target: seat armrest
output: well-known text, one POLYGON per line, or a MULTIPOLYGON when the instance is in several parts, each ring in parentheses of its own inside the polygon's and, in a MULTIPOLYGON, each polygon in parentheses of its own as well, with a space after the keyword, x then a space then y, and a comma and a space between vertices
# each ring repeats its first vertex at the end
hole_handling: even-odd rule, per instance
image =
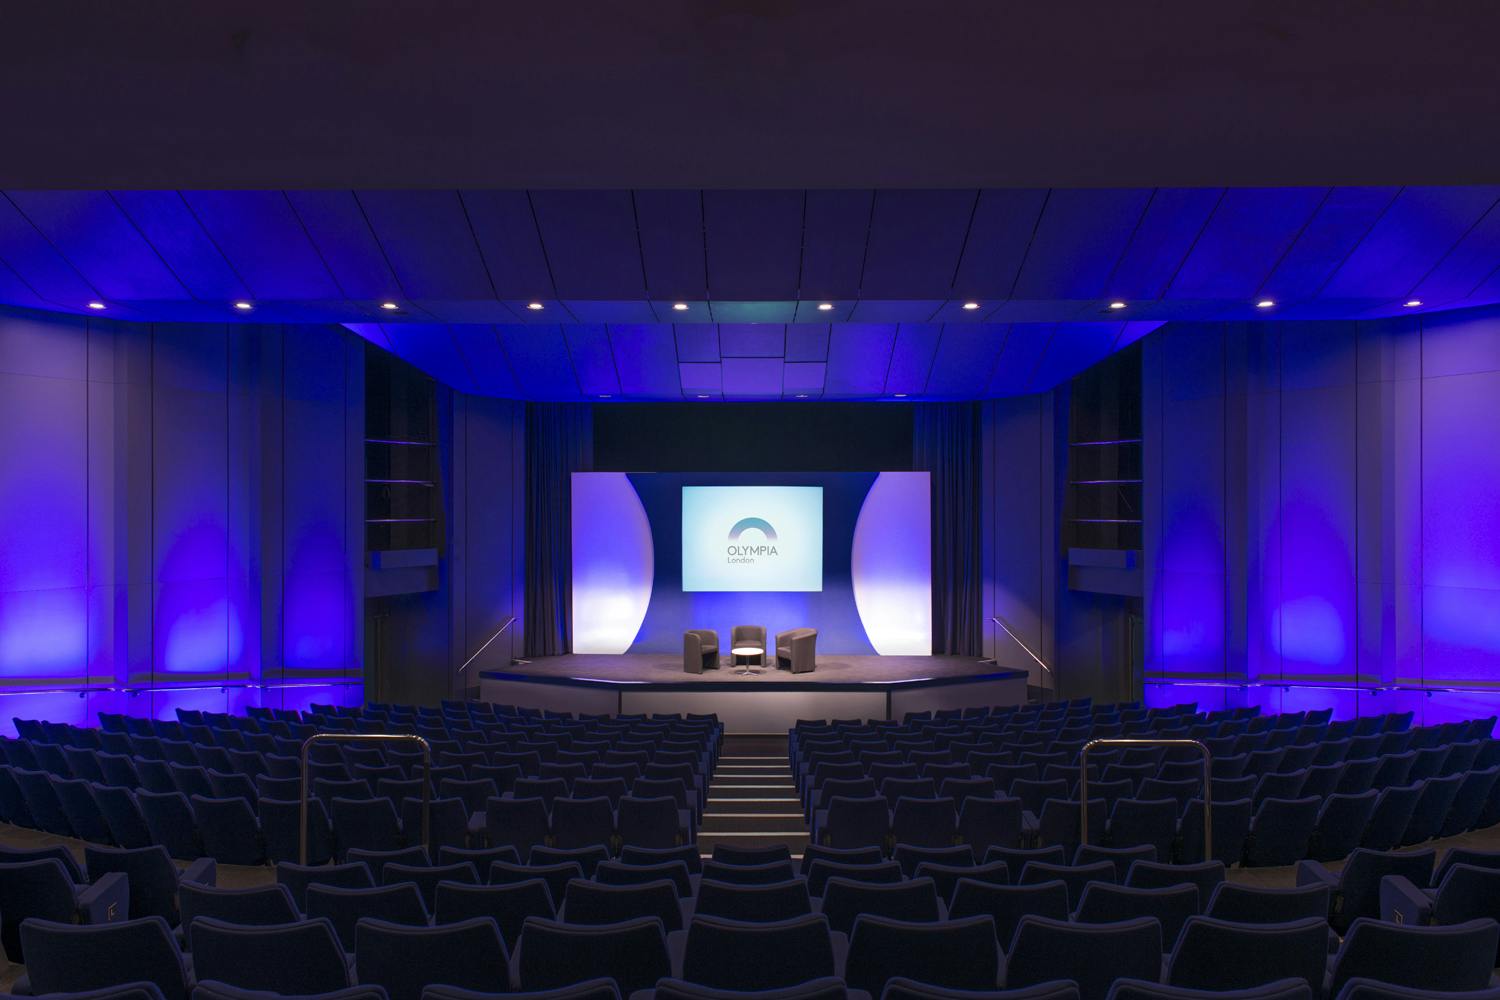
POLYGON ((129 916, 129 892, 128 877, 122 872, 111 872, 104 875, 78 892, 75 900, 81 923, 98 924, 126 920, 129 916))
POLYGON ((667 935, 667 946, 672 977, 682 979, 683 973, 685 950, 688 930, 670 931, 667 935))
POLYGON ((192 882, 211 887, 216 886, 216 860, 210 857, 206 857, 195 860, 180 873, 179 882, 192 882))
POLYGON ((1434 901, 1433 897, 1403 876, 1389 875, 1381 879, 1379 890, 1379 912, 1383 920, 1410 926, 1425 926, 1431 922, 1434 901))
POLYGON ((1310 860, 1302 860, 1297 863, 1296 870, 1296 883, 1298 887, 1323 884, 1328 886, 1331 891, 1336 891, 1339 885, 1339 877, 1328 869, 1321 862, 1310 860))
POLYGON ((15 982, 10 989, 10 993, 15 996, 34 996, 29 979, 29 975, 23 973, 15 982))

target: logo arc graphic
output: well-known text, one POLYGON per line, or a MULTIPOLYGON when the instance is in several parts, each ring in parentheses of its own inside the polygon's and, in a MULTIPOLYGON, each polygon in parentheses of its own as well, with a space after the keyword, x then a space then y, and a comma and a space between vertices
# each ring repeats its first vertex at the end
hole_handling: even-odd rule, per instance
POLYGON ((757 529, 764 535, 767 540, 773 542, 777 540, 777 535, 770 523, 761 518, 755 517, 746 517, 737 522, 730 530, 728 537, 731 542, 737 541, 745 530, 757 529))

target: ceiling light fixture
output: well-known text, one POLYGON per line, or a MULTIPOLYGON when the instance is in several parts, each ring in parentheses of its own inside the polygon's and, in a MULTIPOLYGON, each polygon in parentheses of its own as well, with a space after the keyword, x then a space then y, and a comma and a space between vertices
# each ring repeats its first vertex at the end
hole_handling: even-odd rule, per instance
POLYGON ((1411 308, 1420 307, 1423 303, 1421 299, 1410 299, 1404 303, 1404 307, 1411 308))
POLYGON ((708 399, 711 397, 707 394, 697 394, 697 398, 701 400, 704 399, 708 399))
POLYGON ((248 301, 241 300, 233 303, 234 309, 241 311, 248 311, 253 308, 253 304, 248 301))
POLYGON ((966 311, 972 311, 980 309, 980 302, 969 301, 962 304, 962 309, 966 311))
POLYGON ((1256 302, 1256 307, 1260 309, 1268 309, 1275 306, 1275 301, 1270 299, 1263 299, 1256 302))
POLYGON ((532 311, 541 311, 544 307, 543 303, 539 302, 529 302, 526 308, 532 311))
POLYGON ((611 398, 611 394, 599 394, 598 398, 603 399, 607 399, 611 398))
POLYGON ((388 311, 395 311, 400 308, 398 303, 391 301, 386 301, 381 304, 381 309, 388 311))
POLYGON ((904 393, 893 393, 894 398, 906 398, 908 394, 904 393))
POLYGON ((1127 302, 1117 300, 1109 302, 1109 308, 1112 310, 1122 310, 1127 308, 1127 302))
POLYGON ((794 396, 798 399, 803 399, 808 398, 808 393, 799 393, 794 396))
POLYGON ((824 302, 823 303, 819 303, 817 307, 818 311, 831 311, 834 307, 832 303, 824 302))
POLYGON ((672 309, 679 312, 688 310, 688 304, 684 302, 678 302, 673 304, 672 309))
POLYGON ((102 310, 106 308, 105 302, 97 301, 91 301, 87 303, 87 308, 95 310, 102 310))

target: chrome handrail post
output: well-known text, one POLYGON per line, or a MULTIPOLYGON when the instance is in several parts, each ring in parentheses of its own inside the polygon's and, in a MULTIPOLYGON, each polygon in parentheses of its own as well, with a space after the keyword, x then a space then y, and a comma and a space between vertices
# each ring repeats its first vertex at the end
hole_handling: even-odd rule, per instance
POLYGON ((1212 801, 1211 782, 1212 778, 1211 753, 1205 744, 1198 740, 1179 738, 1156 738, 1106 737, 1089 740, 1080 752, 1079 762, 1080 770, 1079 794, 1080 800, 1080 844, 1088 844, 1088 813, 1089 809, 1087 759, 1090 750, 1097 746, 1172 746, 1183 745, 1195 747, 1201 753, 1203 764, 1203 788, 1204 860, 1212 860, 1212 801))
POLYGON ((300 756, 300 789, 299 812, 300 818, 298 859, 301 865, 307 865, 308 838, 309 768, 311 746, 316 742, 358 743, 365 742, 414 742, 420 745, 423 752, 422 814, 421 827, 423 846, 430 846, 430 821, 432 754, 429 742, 417 734, 373 733, 316 733, 302 741, 300 756))

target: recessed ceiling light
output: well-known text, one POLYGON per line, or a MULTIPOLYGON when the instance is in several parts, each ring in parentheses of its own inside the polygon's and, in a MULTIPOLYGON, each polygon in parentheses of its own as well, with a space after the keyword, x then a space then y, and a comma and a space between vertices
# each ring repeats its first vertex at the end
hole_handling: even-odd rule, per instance
POLYGON ((808 393, 799 393, 795 395, 795 398, 802 399, 808 398, 808 393))
POLYGON ((241 300, 233 303, 235 309, 241 311, 248 311, 253 308, 253 304, 248 301, 241 300))
POLYGON ((970 301, 963 303, 962 310, 971 311, 978 310, 980 307, 980 303, 972 301, 970 301))
POLYGON ((1418 299, 1412 299, 1405 302, 1403 306, 1410 308, 1418 307, 1422 305, 1422 300, 1418 299))
POLYGON ((1117 300, 1109 302, 1109 308, 1112 310, 1122 310, 1127 308, 1127 302, 1117 300))
POLYGON ((381 304, 381 309, 388 311, 394 311, 400 308, 398 303, 391 301, 386 301, 381 304))
POLYGON ((832 303, 825 302, 823 303, 819 303, 817 307, 818 311, 831 311, 834 307, 832 303))
POLYGON ((672 309, 675 311, 688 311, 688 304, 684 302, 673 303, 672 309))
POLYGON ((526 308, 532 311, 541 311, 544 307, 543 303, 539 302, 529 302, 526 308))
POLYGON ((611 394, 599 394, 598 398, 603 399, 607 399, 611 398, 611 394))
POLYGON ((908 394, 904 393, 893 393, 894 398, 906 398, 908 394))
POLYGON ((87 308, 95 310, 102 310, 106 308, 105 302, 97 301, 91 301, 87 303, 87 308))
POLYGON ((698 394, 697 397, 699 399, 708 399, 710 398, 709 394, 698 394))
POLYGON ((1270 299, 1263 299, 1256 302, 1256 307, 1260 309, 1268 309, 1275 306, 1275 301, 1270 299))

